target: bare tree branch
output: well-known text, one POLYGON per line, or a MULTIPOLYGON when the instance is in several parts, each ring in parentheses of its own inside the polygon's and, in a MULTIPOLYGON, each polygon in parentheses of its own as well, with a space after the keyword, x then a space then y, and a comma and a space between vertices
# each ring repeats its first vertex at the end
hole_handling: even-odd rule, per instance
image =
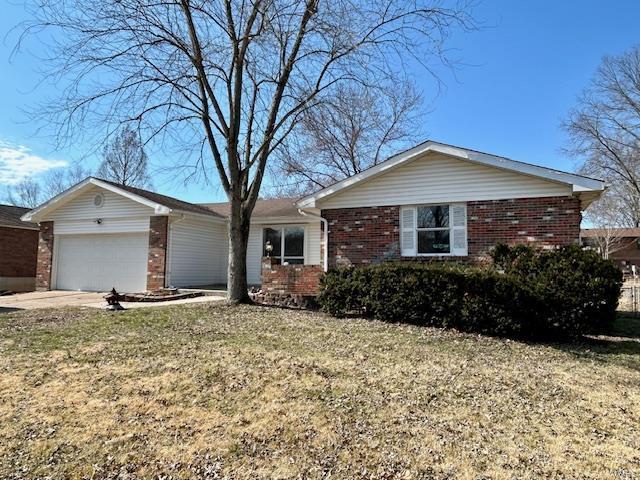
MULTIPOLYGON (((37 110, 40 115, 48 119, 60 143, 79 141, 83 134, 106 138, 127 122, 143 135, 143 143, 154 137, 173 140, 183 152, 199 152, 189 175, 208 177, 210 170, 215 170, 231 203, 228 293, 234 301, 247 300, 245 260, 250 218, 273 152, 287 146, 297 125, 313 109, 334 97, 344 84, 375 85, 383 79, 398 79, 407 59, 427 67, 433 58, 449 63, 444 45, 451 31, 458 28, 469 30, 475 27, 469 12, 473 0, 248 0, 31 0, 33 19, 23 31, 42 40, 47 79, 59 85, 61 97, 37 110)), ((386 125, 389 141, 398 127, 386 125)), ((182 169, 192 158, 176 165, 182 169)))

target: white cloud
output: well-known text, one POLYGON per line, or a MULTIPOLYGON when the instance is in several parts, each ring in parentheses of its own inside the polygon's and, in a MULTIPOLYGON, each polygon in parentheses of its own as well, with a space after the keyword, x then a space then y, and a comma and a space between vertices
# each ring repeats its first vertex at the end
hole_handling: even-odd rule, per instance
POLYGON ((64 167, 69 164, 65 161, 61 160, 47 159, 34 154, 31 151, 28 147, 20 145, 16 145, 0 140, 0 185, 14 185, 28 178, 55 168, 64 167))

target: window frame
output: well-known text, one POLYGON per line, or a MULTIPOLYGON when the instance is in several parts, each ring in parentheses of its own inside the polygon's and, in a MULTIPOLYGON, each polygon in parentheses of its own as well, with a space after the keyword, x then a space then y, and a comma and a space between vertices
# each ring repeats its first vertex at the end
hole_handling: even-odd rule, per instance
MULTIPOLYGON (((302 224, 284 224, 282 225, 263 225, 261 230, 262 244, 262 252, 264 257, 265 255, 264 248, 265 250, 266 238, 265 231, 268 229, 280 231, 280 252, 276 255, 276 251, 272 251, 270 257, 280 259, 280 265, 285 265, 285 259, 302 260, 302 264, 306 264, 307 246, 307 235, 306 226, 302 224), (302 245, 303 251, 303 256, 297 256, 285 255, 286 234, 285 233, 286 229, 292 229, 294 228, 298 228, 302 229, 303 235, 302 245)), ((289 263, 289 265, 295 265, 297 264, 289 263)))
POLYGON ((453 251, 452 253, 453 247, 452 243, 453 241, 453 230, 452 211, 451 204, 443 203, 436 203, 432 204, 423 204, 415 205, 415 248, 416 256, 427 257, 454 256, 453 251), (445 253, 444 252, 436 253, 419 253, 419 231, 447 231, 449 234, 449 251, 445 253), (424 208, 427 207, 446 207, 447 211, 448 227, 442 227, 422 228, 418 226, 419 213, 418 212, 420 208, 424 208))

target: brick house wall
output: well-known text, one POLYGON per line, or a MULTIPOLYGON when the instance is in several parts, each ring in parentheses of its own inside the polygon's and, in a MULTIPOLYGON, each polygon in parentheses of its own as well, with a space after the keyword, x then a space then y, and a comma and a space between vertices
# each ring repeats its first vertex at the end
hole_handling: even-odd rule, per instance
POLYGON ((39 232, 38 230, 4 227, 0 227, 0 277, 36 277, 36 272, 39 232))
MULTIPOLYGON (((541 197, 535 198, 480 201, 467 202, 468 260, 474 261, 482 259, 495 244, 500 243, 514 244, 525 243, 541 246, 557 246, 575 243, 579 240, 581 216, 579 199, 572 197, 541 197)), ((328 250, 330 267, 363 264, 372 264, 396 260, 409 260, 430 261, 435 257, 400 257, 400 206, 384 206, 322 210, 321 215, 329 222, 329 243, 328 250)))
POLYGON ((51 290, 51 282, 53 258, 54 238, 52 221, 46 221, 40 223, 39 237, 37 255, 36 282, 36 290, 51 290))
POLYGON ((312 296, 318 294, 320 280, 324 273, 322 265, 277 265, 273 263, 273 258, 262 258, 261 271, 261 288, 264 293, 269 294, 288 294, 306 296, 312 296))
POLYGON ((150 222, 148 258, 147 277, 147 290, 152 291, 161 289, 165 287, 167 256, 168 228, 168 216, 151 216, 150 222))

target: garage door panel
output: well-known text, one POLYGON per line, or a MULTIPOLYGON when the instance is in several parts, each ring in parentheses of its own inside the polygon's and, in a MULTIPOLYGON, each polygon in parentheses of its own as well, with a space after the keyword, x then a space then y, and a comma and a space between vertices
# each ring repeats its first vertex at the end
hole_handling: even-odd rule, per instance
POLYGON ((91 235, 66 235, 56 236, 57 247, 56 280, 56 289, 68 290, 107 291, 114 287, 120 292, 138 292, 146 290, 146 285, 148 250, 148 234, 144 233, 135 234, 91 235))

